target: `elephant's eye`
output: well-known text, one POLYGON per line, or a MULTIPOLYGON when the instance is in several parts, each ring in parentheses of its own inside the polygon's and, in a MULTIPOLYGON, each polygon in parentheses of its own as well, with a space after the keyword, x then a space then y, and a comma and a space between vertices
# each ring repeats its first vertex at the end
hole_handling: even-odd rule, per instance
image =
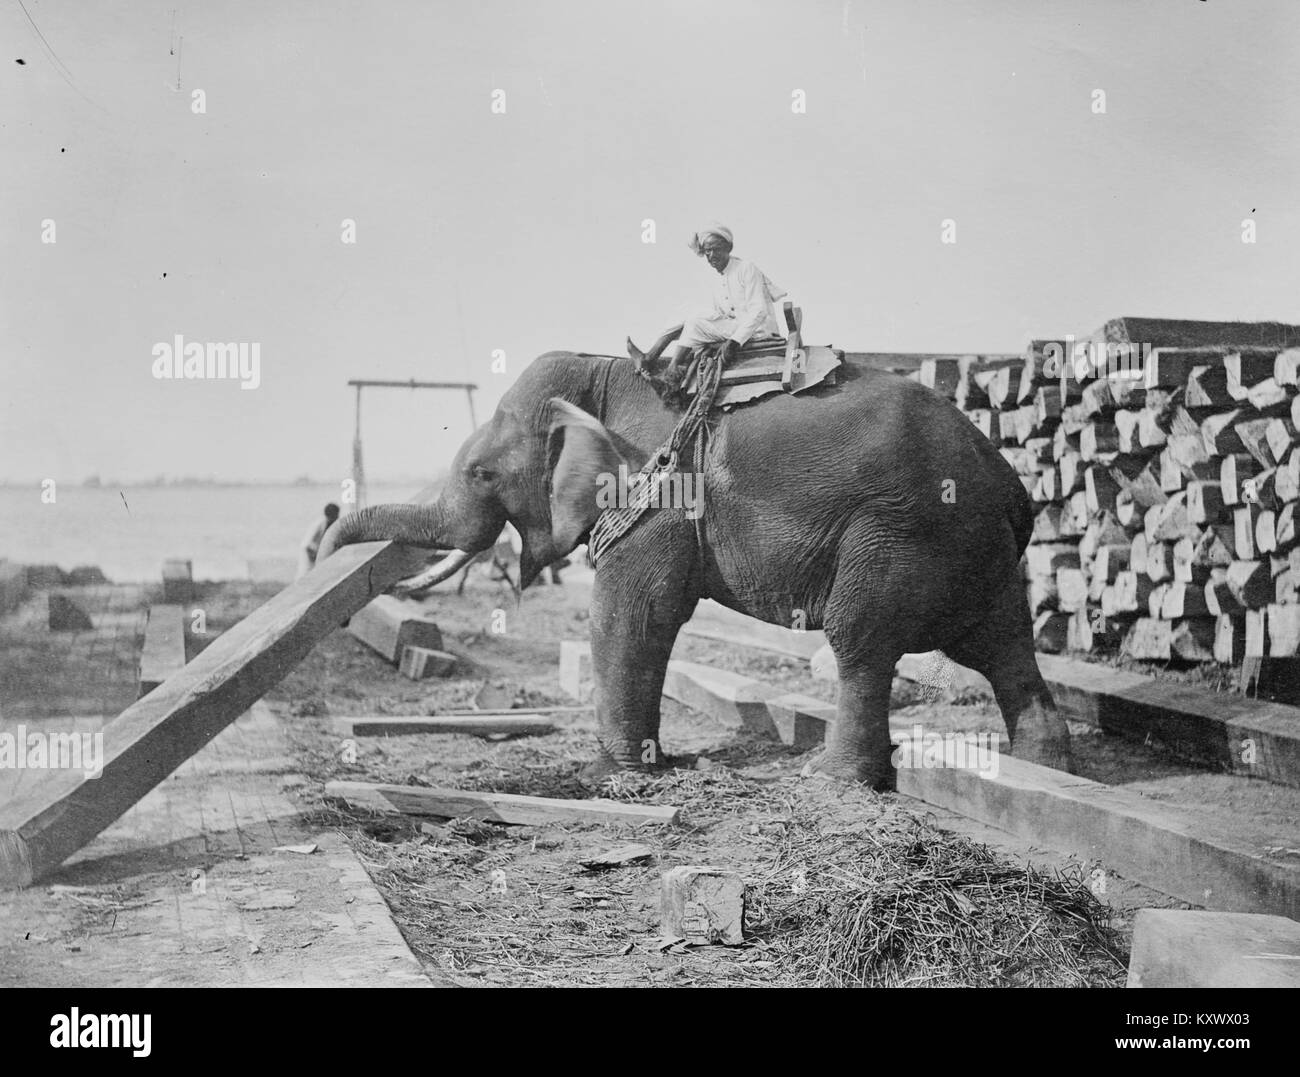
POLYGON ((487 468, 477 465, 471 467, 471 472, 474 478, 483 481, 489 481, 495 478, 495 472, 487 468))

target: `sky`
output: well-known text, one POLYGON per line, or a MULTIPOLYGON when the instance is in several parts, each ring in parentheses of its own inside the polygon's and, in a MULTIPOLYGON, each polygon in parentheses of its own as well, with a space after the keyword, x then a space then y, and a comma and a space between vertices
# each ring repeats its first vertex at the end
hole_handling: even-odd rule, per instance
MULTIPOLYGON (((734 229, 737 255, 752 259, 804 309, 804 339, 857 351, 1021 352, 1030 338, 1087 332, 1118 315, 1300 322, 1300 4, 1292 0, 888 0, 333 2, 2 0, 0 33, 0 482, 192 475, 228 480, 342 479, 350 474, 354 377, 475 381, 480 422, 531 359, 552 348, 622 354, 627 335, 646 347, 663 328, 709 306, 711 271, 685 247, 693 231, 716 219, 734 229), (154 346, 179 334, 187 341, 258 343, 260 384, 155 378, 154 346), (1242 243, 1242 220, 1255 221, 1256 243, 1242 243), (343 243, 343 221, 356 221, 356 243, 343 243), (955 222, 956 243, 942 243, 943 221, 955 222)), ((370 480, 438 475, 471 429, 464 393, 367 391, 362 422, 370 480)))

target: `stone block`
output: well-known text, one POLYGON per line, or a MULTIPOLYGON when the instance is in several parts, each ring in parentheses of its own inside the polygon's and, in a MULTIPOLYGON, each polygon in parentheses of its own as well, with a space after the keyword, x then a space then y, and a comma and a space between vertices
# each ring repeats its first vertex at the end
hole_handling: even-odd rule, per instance
POLYGON ((690 945, 722 944, 737 945, 744 942, 743 925, 746 886, 743 879, 736 873, 723 868, 710 866, 681 866, 670 870, 663 875, 661 898, 661 930, 664 937, 682 938, 690 945))

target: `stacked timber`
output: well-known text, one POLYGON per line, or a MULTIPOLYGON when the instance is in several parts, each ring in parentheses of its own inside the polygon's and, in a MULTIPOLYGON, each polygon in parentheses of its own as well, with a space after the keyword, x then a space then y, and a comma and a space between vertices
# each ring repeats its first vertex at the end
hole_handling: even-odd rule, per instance
POLYGON ((1115 652, 1147 660, 1238 663, 1246 656, 1290 656, 1300 653, 1300 378, 1300 327, 1270 323, 1217 323, 1124 318, 1109 322, 1087 338, 1032 341, 1021 358, 966 356, 915 377, 954 400, 1011 465, 1030 496, 1036 517, 1024 563, 1027 595, 1039 650, 1115 652))

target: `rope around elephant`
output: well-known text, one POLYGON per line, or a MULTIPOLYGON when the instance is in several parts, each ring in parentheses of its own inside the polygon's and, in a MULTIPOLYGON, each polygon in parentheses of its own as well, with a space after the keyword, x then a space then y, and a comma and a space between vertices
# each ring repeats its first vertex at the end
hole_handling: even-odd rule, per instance
POLYGON ((699 362, 697 392, 666 442, 652 455, 640 471, 631 502, 625 507, 605 510, 592 527, 588 542, 589 563, 595 568, 602 556, 629 532, 657 499, 651 496, 659 484, 677 469, 681 449, 697 434, 695 458, 698 471, 702 465, 706 418, 718 391, 723 365, 719 352, 715 350, 702 355, 699 362))

